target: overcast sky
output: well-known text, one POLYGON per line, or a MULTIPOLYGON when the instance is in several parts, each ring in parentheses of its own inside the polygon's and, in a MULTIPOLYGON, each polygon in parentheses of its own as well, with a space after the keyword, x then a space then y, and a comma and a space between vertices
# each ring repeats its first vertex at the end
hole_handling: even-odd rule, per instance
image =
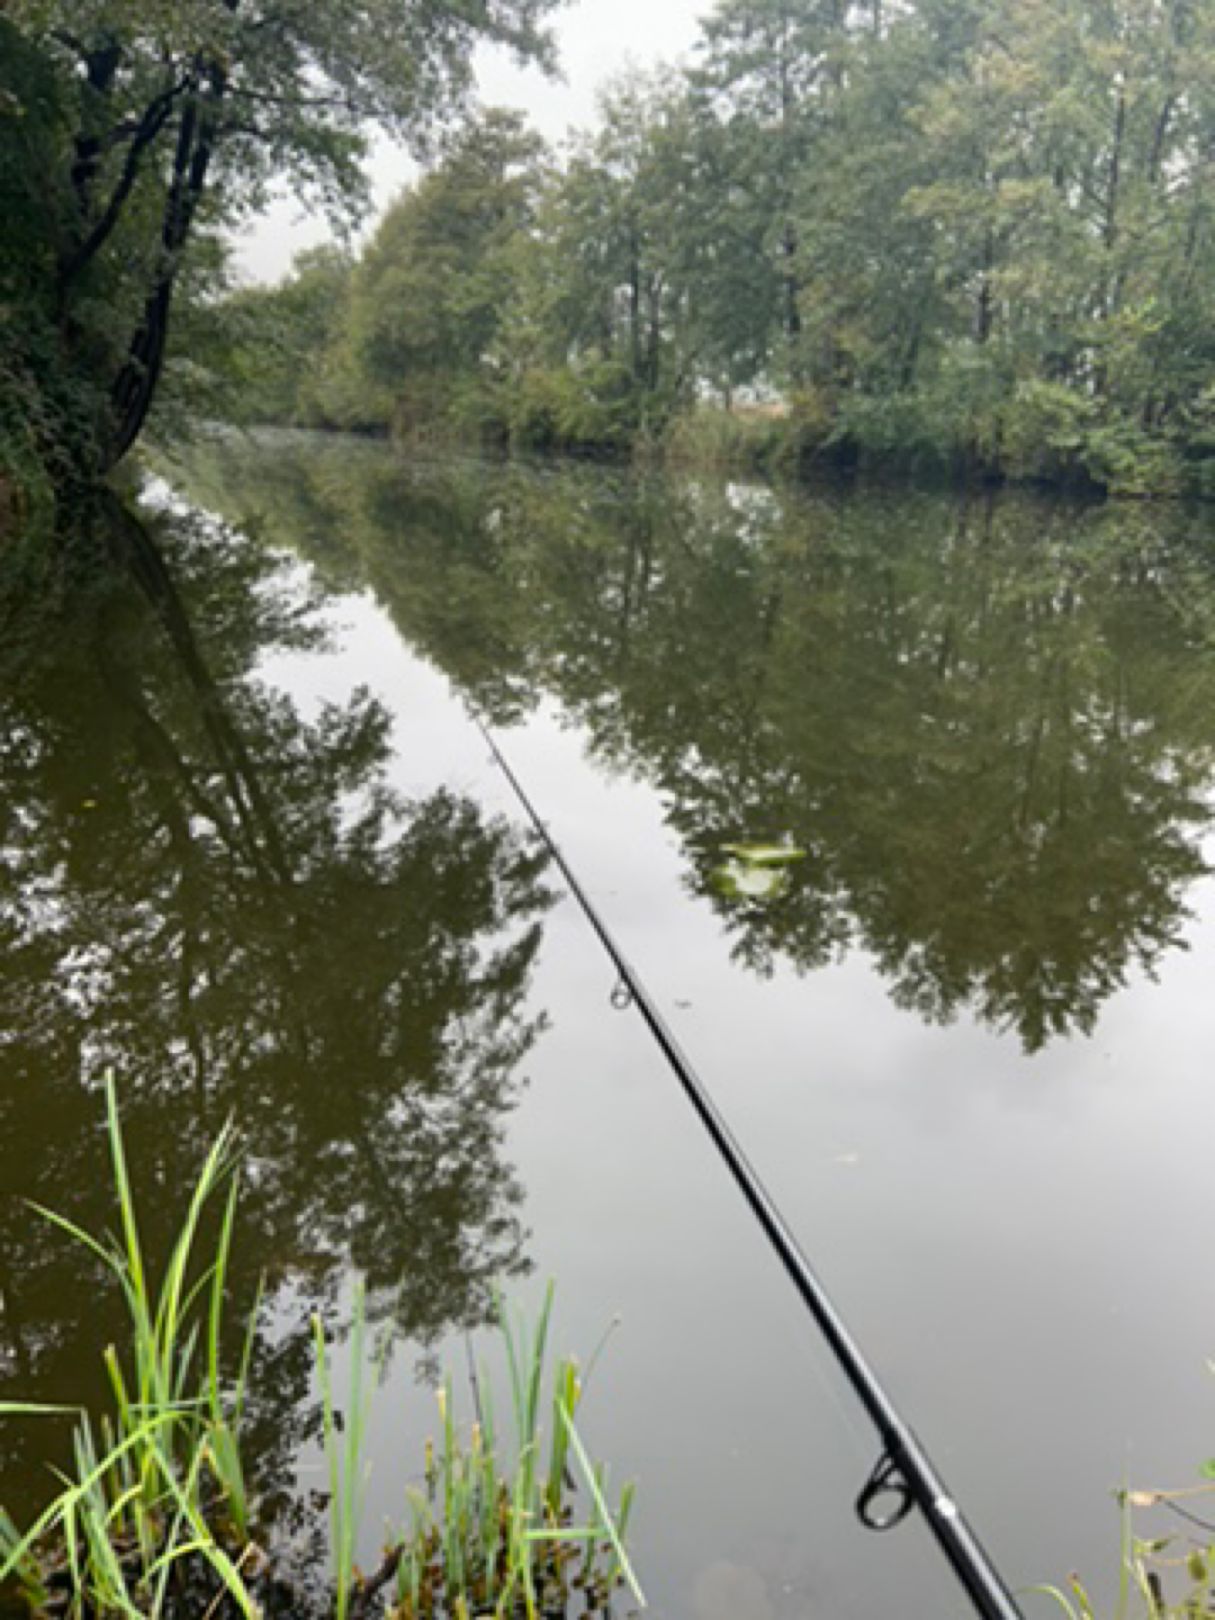
MULTIPOLYGON (((631 61, 643 66, 685 55, 696 34, 696 19, 710 9, 712 0, 579 0, 560 11, 554 24, 566 82, 551 82, 535 71, 521 71, 500 54, 482 53, 477 60, 481 100, 523 108, 543 135, 556 142, 570 127, 588 124, 594 116, 596 91, 601 84, 631 61)), ((245 279, 273 280, 285 273, 295 251, 326 239, 329 233, 323 219, 303 217, 298 203, 283 200, 243 235, 235 257, 245 279)), ((372 156, 371 169, 378 211, 410 177, 411 167, 403 151, 381 144, 372 156)))

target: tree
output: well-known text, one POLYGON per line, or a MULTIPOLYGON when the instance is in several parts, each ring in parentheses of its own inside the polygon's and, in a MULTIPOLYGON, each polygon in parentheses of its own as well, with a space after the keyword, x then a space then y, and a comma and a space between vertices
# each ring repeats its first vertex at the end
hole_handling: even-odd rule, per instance
POLYGON ((174 295, 192 239, 255 208, 279 176, 332 211, 348 209, 362 194, 358 165, 372 123, 407 139, 422 140, 468 96, 473 47, 485 40, 507 46, 522 58, 548 60, 549 46, 540 24, 554 0, 440 0, 422 7, 407 0, 350 0, 327 6, 300 0, 130 0, 12 0, 6 15, 53 74, 64 121, 56 172, 51 296, 63 342, 86 375, 104 378, 105 404, 96 428, 101 466, 112 465, 129 449, 143 426, 163 369, 174 295))
MULTIPOLYGON (((743 392, 775 419, 752 438, 733 421, 702 440, 795 462, 805 454, 1148 493, 1215 489, 1215 210, 1210 155, 1215 145, 1215 13, 1188 0, 724 0, 707 16, 691 68, 624 77, 604 94, 597 121, 533 187, 511 230, 461 241, 447 159, 387 224, 353 278, 362 303, 329 361, 326 388, 339 421, 384 423, 412 389, 416 414, 454 430, 489 427, 522 443, 620 450, 662 438, 713 391, 731 408, 743 392)), ((502 183, 490 173, 470 183, 473 197, 502 183)))
POLYGON ((1169 488, 1181 477, 1176 455, 1203 416, 1215 360, 1208 338, 1213 283, 1196 262, 1208 228, 1215 33, 1207 13, 1183 3, 992 0, 917 0, 857 62, 820 158, 825 180, 808 182, 802 217, 807 323, 821 323, 837 313, 851 353, 841 424, 882 455, 926 449, 945 460, 958 453, 996 473, 1087 479, 1115 489, 1169 488))
POLYGON ((776 352, 784 375, 799 381, 802 367, 802 277, 796 200, 808 174, 816 174, 815 144, 844 82, 851 0, 723 0, 705 20, 692 84, 705 112, 722 130, 725 167, 718 182, 732 211, 740 216, 734 233, 762 243, 767 261, 767 294, 756 312, 782 340, 776 352))
POLYGON ((289 274, 275 287, 247 287, 230 296, 223 309, 224 350, 222 368, 225 375, 227 413, 232 421, 314 426, 332 419, 323 399, 324 383, 320 359, 337 338, 346 305, 353 263, 349 253, 332 245, 306 250, 296 258, 289 274))
POLYGON ((445 411, 493 416, 497 372, 495 343, 511 292, 514 257, 534 220, 545 155, 544 144, 517 112, 491 108, 479 114, 448 143, 438 164, 388 210, 353 276, 343 320, 330 355, 322 394, 337 420, 411 423, 432 421, 445 411))
POLYGON ((618 447, 663 428, 677 404, 689 397, 695 379, 694 358, 688 346, 687 285, 681 280, 678 247, 686 144, 681 88, 669 76, 628 74, 601 93, 599 126, 576 139, 564 168, 548 189, 530 249, 521 254, 517 294, 503 338, 505 364, 515 379, 513 424, 517 435, 532 443, 563 442, 618 447))

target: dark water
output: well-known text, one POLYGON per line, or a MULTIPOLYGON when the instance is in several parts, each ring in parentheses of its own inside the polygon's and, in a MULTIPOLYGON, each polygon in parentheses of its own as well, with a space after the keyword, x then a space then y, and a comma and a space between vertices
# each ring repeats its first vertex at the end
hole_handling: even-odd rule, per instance
MULTIPOLYGON (((431 1415, 417 1375, 440 1358, 458 1369, 495 1277, 526 1303, 555 1275, 562 1343, 586 1351, 622 1315, 585 1410, 594 1446, 640 1485, 637 1558, 657 1610, 706 1619, 964 1614, 967 1608, 917 1526, 877 1538, 855 1527, 850 1505, 876 1455, 872 1437, 634 1017, 611 1010, 611 969, 532 842, 463 709, 467 699, 492 721, 562 844, 731 1119, 846 1314, 1015 1586, 1081 1572, 1102 1593, 1116 1581, 1119 1486, 1187 1484, 1210 1451, 1215 1312, 1209 1265, 1215 921, 1209 862, 1215 749, 1215 520, 1207 513, 901 494, 811 494, 584 469, 402 461, 375 447, 300 438, 210 445, 171 471, 137 520, 96 513, 35 593, 19 578, 5 594, 0 652, 0 1377, 4 1392, 70 1398, 98 1388, 98 1354, 121 1320, 95 1273, 19 1201, 32 1196, 97 1229, 112 1219, 97 1087, 116 1070, 154 1243, 172 1231, 183 1190, 222 1119, 234 1112, 249 1148, 237 1292, 266 1272, 273 1337, 260 1378, 257 1443, 272 1495, 316 1478, 305 1316, 319 1307, 340 1327, 355 1272, 399 1350, 377 1407, 371 1542, 399 1505, 431 1415), (739 894, 724 845, 782 839, 804 852, 767 894, 739 894)), ((0 1442, 5 1504, 37 1499, 45 1433, 12 1427, 0 1442)))

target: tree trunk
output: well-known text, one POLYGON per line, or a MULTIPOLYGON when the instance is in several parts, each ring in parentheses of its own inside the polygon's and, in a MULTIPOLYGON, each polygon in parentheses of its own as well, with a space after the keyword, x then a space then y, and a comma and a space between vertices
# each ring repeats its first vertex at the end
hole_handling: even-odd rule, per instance
MULTIPOLYGON (((1103 224, 1103 241, 1107 254, 1112 255, 1119 243, 1119 211, 1123 152, 1126 120, 1126 93, 1120 88, 1117 99, 1108 171, 1105 216, 1103 224)), ((1115 306, 1113 288, 1106 295, 1106 315, 1112 313, 1115 306)))
POLYGON ((990 227, 985 234, 979 290, 976 306, 974 327, 975 339, 978 344, 985 345, 991 336, 994 323, 994 305, 992 289, 992 278, 995 262, 995 247, 994 234, 990 227))
POLYGON ((631 372, 635 382, 641 382, 642 376, 641 298, 642 294, 638 244, 635 235, 631 242, 631 254, 629 288, 630 352, 631 372))
POLYGON ((166 350, 172 301, 182 255, 205 184, 218 136, 216 110, 226 90, 226 73, 217 63, 199 69, 203 84, 185 103, 181 116, 170 187, 166 199, 162 223, 160 261, 156 281, 145 303, 142 320, 131 341, 126 359, 111 392, 112 431, 106 463, 111 468, 129 451, 144 426, 161 374, 166 350))

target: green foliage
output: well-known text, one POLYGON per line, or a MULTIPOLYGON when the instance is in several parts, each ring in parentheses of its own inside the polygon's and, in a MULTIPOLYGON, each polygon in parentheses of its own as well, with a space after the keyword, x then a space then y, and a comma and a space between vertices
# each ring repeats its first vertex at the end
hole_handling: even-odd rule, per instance
POLYGON ((0 274, 18 288, 7 328, 0 290, 0 411, 12 427, 8 467, 44 462, 43 439, 93 437, 105 462, 134 438, 162 379, 199 408, 204 371, 216 364, 205 320, 221 275, 217 233, 258 206, 278 173, 336 215, 359 198, 358 162, 370 122, 392 128, 430 155, 431 168, 390 210, 359 261, 312 255, 278 289, 239 292, 224 303, 235 418, 612 450, 661 441, 708 398, 786 401, 788 429, 771 462, 796 467, 811 458, 1082 484, 1131 496, 1210 489, 1211 395, 1215 380, 1215 193, 1207 155, 1215 138, 1215 20, 1205 8, 1146 0, 904 0, 720 0, 686 69, 625 77, 605 91, 598 119, 556 165, 515 113, 488 110, 452 140, 434 130, 468 92, 470 47, 486 37, 544 58, 543 0, 481 0, 419 8, 394 0, 312 9, 287 31, 268 0, 97 3, 82 29, 68 0, 17 0, 1 24, 14 47, 0 83, 0 187, 16 224, 0 274), (167 350, 169 297, 185 293, 179 332, 198 359, 175 367, 167 350))
POLYGON ((962 7, 917 0, 872 37, 855 40, 836 109, 819 139, 819 163, 804 187, 803 256, 807 266, 806 332, 834 348, 842 420, 863 453, 965 461, 991 473, 1091 483, 1118 493, 1171 493, 1182 483, 1187 410, 1210 377, 1209 323, 1215 286, 1203 262, 1210 175, 1198 157, 1215 113, 1215 34, 1206 13, 1127 0, 1097 10, 1080 0, 1049 4, 983 0, 962 7))
MULTIPOLYGON (((72 456, 104 468, 121 458, 139 435, 163 380, 174 374, 169 325, 175 304, 204 304, 215 288, 222 232, 252 215, 280 179, 335 218, 349 218, 366 195, 359 164, 375 126, 423 148, 469 99, 474 48, 487 40, 510 47, 520 59, 549 60, 549 45, 541 25, 550 0, 446 0, 420 7, 407 0, 363 0, 338 6, 280 7, 275 0, 99 0, 83 8, 73 0, 10 0, 0 21, 0 199, 5 203, 6 241, 0 252, 0 354, 7 354, 32 318, 50 323, 58 362, 79 397, 88 392, 86 445, 72 456)), ((312 320, 318 312, 306 299, 296 318, 312 320)))
MULTIPOLYGON (((1210 1532, 1210 1523, 1195 1510, 1212 1491, 1208 1484, 1172 1490, 1118 1492, 1122 1522, 1118 1594, 1108 1620, 1192 1620, 1210 1612, 1215 1589, 1215 1543, 1196 1536, 1193 1527, 1210 1532), (1143 1512, 1162 1508, 1171 1511, 1172 1533, 1149 1535, 1142 1534, 1143 1512)), ((1102 1612, 1078 1575, 1071 1575, 1065 1589, 1052 1585, 1035 1586, 1030 1591, 1050 1598, 1070 1620, 1102 1620, 1102 1612)))
MULTIPOLYGON (((755 459, 753 446, 705 439, 704 403, 781 399, 788 408, 762 459, 795 470, 811 459, 1072 484, 1133 496, 1209 489, 1215 370, 1215 273, 1209 248, 1215 201, 1206 153, 1215 137, 1215 20, 1202 8, 1120 0, 1094 11, 1088 0, 906 0, 720 0, 686 70, 624 77, 605 92, 596 125, 575 139, 560 168, 533 167, 525 205, 502 169, 451 155, 393 209, 354 275, 341 339, 331 346, 322 391, 334 421, 505 439, 531 447, 620 449, 669 437, 673 454, 755 459)), ((498 136, 505 152, 524 137, 516 127, 498 136)))
MULTIPOLYGON (((284 315, 301 358, 331 333, 311 391, 312 419, 352 428, 383 428, 412 439, 442 433, 537 448, 568 446, 618 451, 661 432, 693 382, 685 284, 669 216, 683 178, 678 99, 667 84, 623 81, 604 98, 602 129, 585 141, 563 171, 554 171, 543 145, 516 114, 490 109, 447 147, 434 167, 389 210, 352 274, 336 330, 290 309, 283 289, 251 299, 284 315)), ((307 420, 286 395, 266 413, 274 420, 307 420)), ((246 344, 241 364, 252 374, 257 352, 246 344)), ((250 307, 246 294, 234 313, 250 307)))
MULTIPOLYGON (((447 411, 467 425, 494 418, 490 404, 501 380, 495 347, 511 285, 510 263, 518 238, 528 230, 533 216, 545 149, 518 114, 490 108, 452 140, 436 167, 388 211, 354 274, 337 344, 339 377, 345 363, 358 381, 348 397, 376 400, 383 421, 406 433, 423 430, 447 411)), ((340 387, 331 398, 339 419, 345 401, 340 387)), ((355 405, 354 426, 365 422, 367 405, 355 405)))
POLYGON ((553 1369, 547 1402, 543 1401, 553 1288, 550 1283, 535 1323, 531 1325, 497 1301, 498 1340, 506 1366, 515 1433, 512 1446, 498 1430, 490 1367, 481 1365, 474 1385, 476 1418, 466 1439, 456 1422, 454 1389, 448 1379, 437 1392, 441 1429, 439 1443, 428 1442, 424 1488, 409 1492, 410 1524, 391 1559, 401 1620, 428 1620, 441 1615, 537 1616, 565 1613, 580 1592, 590 1612, 605 1611, 614 1588, 626 1582, 639 1605, 646 1603, 624 1546, 633 1493, 626 1485, 615 1513, 607 1506, 605 1470, 592 1464, 574 1421, 585 1383, 574 1358, 561 1359, 553 1369), (575 1474, 590 1501, 586 1522, 574 1523, 571 1484, 575 1474), (547 1471, 544 1458, 546 1405, 550 1424, 547 1471))
POLYGON ((684 411, 674 419, 666 436, 665 447, 667 458, 674 465, 685 463, 695 466, 731 468, 753 471, 764 471, 772 467, 789 436, 786 410, 732 409, 702 404, 684 411))
POLYGON ((52 517, 54 485, 68 483, 87 455, 88 418, 96 403, 88 379, 73 377, 58 351, 53 302, 54 243, 61 223, 55 176, 66 143, 66 121, 61 87, 44 55, 4 15, 0 15, 0 218, 5 221, 0 237, 0 488, 6 488, 9 523, 47 527, 52 517))
MULTIPOLYGON (((0 1589, 16 1575, 36 1609, 51 1585, 64 1590, 72 1606, 102 1615, 159 1616, 170 1606, 180 1565, 202 1562, 210 1571, 216 1596, 226 1592, 249 1620, 257 1610, 239 1570, 247 1557, 248 1503, 238 1456, 248 1362, 247 1349, 234 1382, 224 1377, 219 1349, 236 1193, 231 1130, 221 1130, 205 1160, 167 1263, 157 1283, 144 1247, 112 1079, 106 1079, 106 1097, 113 1184, 119 1212, 119 1238, 97 1238, 58 1213, 39 1211, 105 1266, 117 1283, 128 1312, 129 1360, 109 1346, 104 1359, 114 1406, 97 1431, 88 1412, 80 1412, 73 1440, 74 1467, 63 1488, 23 1535, 10 1526, 0 1539, 0 1589), (221 1222, 211 1252, 199 1262, 204 1221, 218 1207, 221 1222)), ((3 1402, 0 1415, 19 1415, 31 1408, 3 1402)))
POLYGON ((590 359, 575 367, 528 370, 522 374, 507 403, 507 419, 511 441, 522 448, 545 450, 567 448, 624 451, 632 444, 638 427, 636 401, 628 368, 616 359, 590 359))
POLYGON ((540 217, 540 236, 524 265, 520 295, 504 345, 513 374, 525 374, 531 366, 569 370, 589 418, 588 443, 608 442, 622 429, 647 435, 660 429, 693 380, 684 349, 681 291, 673 255, 672 212, 680 187, 679 155, 683 128, 676 89, 666 80, 635 77, 618 81, 601 95, 599 128, 579 140, 563 173, 555 179, 540 217))
POLYGON ((18 303, 33 304, 46 312, 51 250, 57 225, 55 170, 65 132, 60 86, 47 59, 7 16, 0 14, 0 209, 6 225, 0 241, 0 306, 10 313, 18 303))
POLYGON ((317 1374, 321 1395, 324 1444, 329 1478, 330 1546, 336 1592, 335 1620, 347 1620, 357 1578, 356 1558, 366 1484, 367 1459, 365 1454, 370 1394, 367 1384, 369 1373, 373 1384, 379 1380, 381 1366, 368 1366, 365 1343, 366 1325, 365 1293, 361 1284, 356 1287, 350 1350, 351 1382, 348 1400, 340 1419, 335 1409, 330 1371, 330 1351, 321 1314, 313 1313, 312 1328, 317 1374))
POLYGON ((320 358, 337 337, 352 267, 350 256, 339 249, 321 247, 299 255, 289 276, 275 287, 244 289, 227 298, 222 307, 223 352, 217 363, 225 378, 224 415, 236 422, 316 426, 328 423, 320 358))

